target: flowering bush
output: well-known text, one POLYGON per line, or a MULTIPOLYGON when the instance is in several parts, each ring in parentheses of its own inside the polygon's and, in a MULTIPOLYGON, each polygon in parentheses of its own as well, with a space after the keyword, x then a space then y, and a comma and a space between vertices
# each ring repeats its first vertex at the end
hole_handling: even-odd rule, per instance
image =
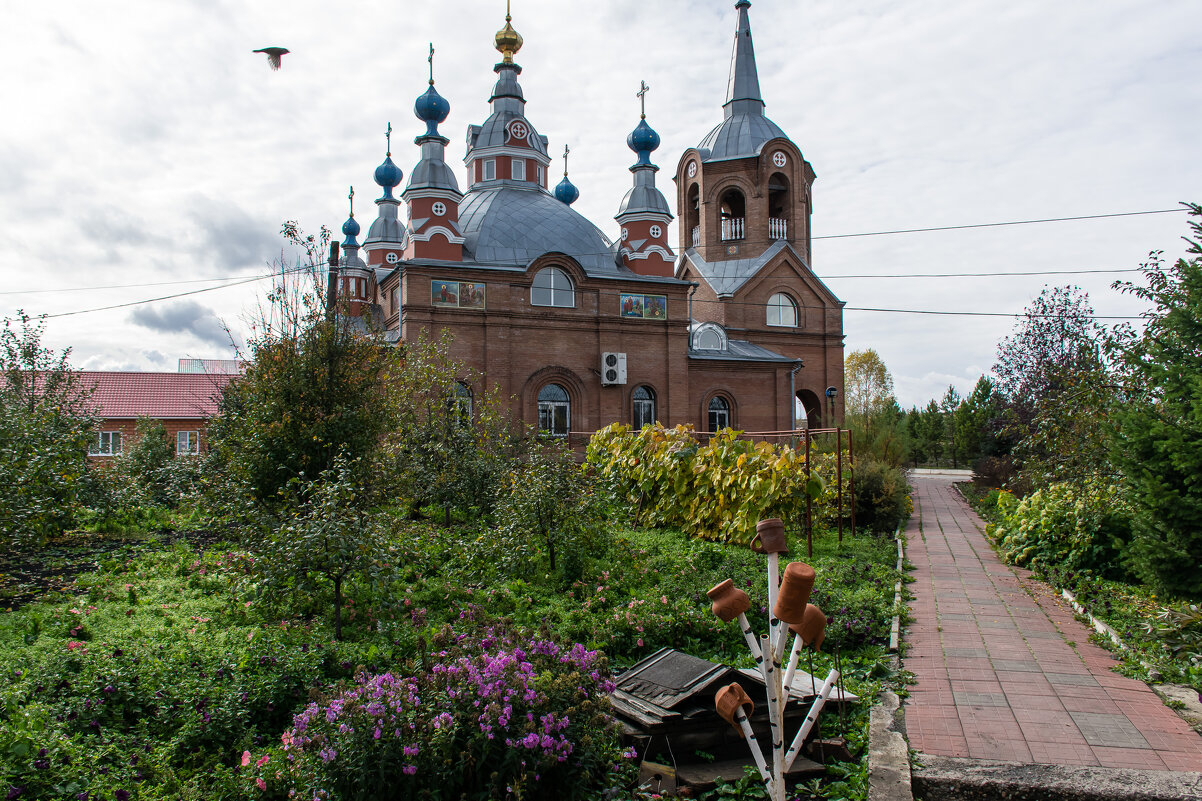
MULTIPOLYGON (((566 648, 548 639, 526 639, 491 629, 481 636, 453 635, 447 629, 435 639, 431 668, 416 676, 358 674, 352 687, 321 703, 312 703, 299 713, 282 739, 292 787, 306 798, 341 799, 443 797, 587 799, 614 783, 613 770, 625 770, 616 724, 609 715, 608 693, 613 690, 605 657, 578 644, 566 648)), ((272 779, 259 776, 254 780, 268 786, 272 779)))

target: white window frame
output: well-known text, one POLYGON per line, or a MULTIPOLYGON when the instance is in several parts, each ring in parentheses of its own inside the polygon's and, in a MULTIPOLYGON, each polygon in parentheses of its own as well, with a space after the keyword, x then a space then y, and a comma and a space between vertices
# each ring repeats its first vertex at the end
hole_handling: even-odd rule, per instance
POLYGON ((536 167, 536 172, 537 182, 539 186, 545 186, 545 176, 544 167, 539 163, 536 167))
POLYGON ((709 432, 714 433, 722 429, 731 427, 731 403, 724 397, 720 395, 714 395, 707 405, 707 423, 709 432), (715 403, 720 404, 720 408, 715 408, 715 403))
POLYGON ((797 304, 787 293, 779 292, 771 295, 766 308, 766 325, 776 327, 797 327, 799 317, 797 304))
POLYGON ((531 289, 530 298, 531 305, 538 306, 569 308, 575 308, 575 299, 574 284, 570 276, 563 269, 556 267, 547 267, 536 273, 531 289))
POLYGON ((639 385, 632 393, 632 428, 639 430, 646 424, 654 424, 656 420, 656 397, 654 391, 646 385, 639 385), (641 391, 645 397, 638 397, 641 391))
POLYGON ((524 159, 511 159, 511 177, 513 180, 524 181, 526 180, 526 163, 524 159))
POLYGON ((178 456, 199 455, 199 430, 179 430, 176 436, 176 453, 178 456))
POLYGON ((89 455, 100 456, 114 456, 122 453, 122 433, 120 430, 97 431, 97 437, 93 444, 89 449, 89 455))
POLYGON ((446 205, 440 201, 437 201, 432 204, 431 210, 434 216, 441 217, 445 216, 447 209, 446 205))
POLYGON ((483 161, 482 176, 482 180, 489 181, 496 179, 496 159, 487 159, 483 161))

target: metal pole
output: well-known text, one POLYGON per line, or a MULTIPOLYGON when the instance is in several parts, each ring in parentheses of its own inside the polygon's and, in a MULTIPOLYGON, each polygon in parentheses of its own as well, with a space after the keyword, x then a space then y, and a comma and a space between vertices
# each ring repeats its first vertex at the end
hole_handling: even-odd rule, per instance
POLYGON ((850 473, 849 484, 851 515, 850 521, 851 525, 851 536, 855 538, 855 530, 856 526, 855 515, 856 500, 855 499, 855 475, 854 456, 853 437, 852 430, 848 429, 848 445, 849 467, 850 473))
POLYGON ((805 433, 805 472, 807 481, 806 494, 806 516, 805 523, 807 539, 808 553, 808 558, 813 559, 812 514, 812 499, 809 493, 809 489, 808 484, 811 477, 811 440, 809 428, 805 433))
POLYGON ((335 241, 330 243, 330 248, 328 266, 326 308, 326 313, 327 319, 333 319, 337 301, 337 275, 339 259, 339 243, 335 241))
POLYGON ((838 528, 838 541, 841 546, 843 535, 843 504, 842 481, 842 428, 836 428, 837 446, 837 506, 838 528))

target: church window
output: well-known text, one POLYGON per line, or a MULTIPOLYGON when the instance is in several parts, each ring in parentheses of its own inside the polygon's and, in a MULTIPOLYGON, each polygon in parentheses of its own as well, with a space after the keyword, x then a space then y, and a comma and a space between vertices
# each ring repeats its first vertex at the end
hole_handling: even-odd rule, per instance
POLYGON ((446 214, 446 207, 444 203, 440 202, 435 202, 432 206, 432 213, 436 216, 441 217, 446 214))
POLYGON ((797 327, 797 307, 793 300, 785 293, 777 293, 772 295, 767 304, 766 324, 770 326, 791 327, 797 327))
POLYGON ((486 159, 483 164, 483 180, 496 180, 496 159, 486 159))
POLYGON ((388 264, 396 264, 400 258, 398 254, 394 252, 390 252, 386 254, 385 259, 388 264))
POLYGON ((782 151, 778 151, 772 156, 773 164, 781 169, 787 164, 787 155, 782 151))
POLYGON ((512 179, 515 180, 522 181, 526 180, 526 164, 524 160, 518 159, 512 160, 512 179))
POLYGON ((538 427, 540 431, 556 437, 566 437, 570 429, 570 398, 567 392, 562 386, 552 383, 543 387, 538 394, 538 427))
POLYGON ((396 289, 392 289, 389 294, 390 296, 390 313, 397 313, 397 293, 396 289))
POLYGON ((537 165, 536 168, 537 183, 541 186, 545 186, 545 176, 544 167, 541 165, 537 165))
POLYGON ((652 238, 658 239, 662 234, 662 228, 658 225, 651 225, 649 231, 649 233, 652 238))
POLYGON ((632 394, 632 426, 634 430, 639 431, 646 425, 652 425, 656 422, 655 394, 648 386, 638 386, 632 394))
POLYGON ((745 200, 743 194, 736 189, 731 188, 722 194, 719 206, 719 211, 722 241, 733 241, 745 239, 745 200))
POLYGON ((699 350, 724 350, 727 346, 725 333, 719 325, 712 323, 705 323, 698 326, 693 333, 693 348, 699 350))
POLYGON ((531 291, 531 304, 538 306, 574 307, 574 286, 569 276, 561 269, 554 267, 548 267, 538 272, 535 276, 531 291))
POLYGON ((724 428, 729 428, 731 424, 730 405, 726 399, 720 396, 716 396, 709 401, 708 410, 708 431, 712 432, 716 432, 724 428))
POLYGON ((177 445, 176 449, 177 455, 195 455, 199 453, 199 431, 195 430, 182 430, 177 432, 177 445))
POLYGON ((120 454, 122 451, 122 435, 120 431, 101 431, 89 449, 90 455, 108 456, 120 454))
POLYGON ((457 421, 461 423, 467 423, 471 421, 473 417, 473 397, 470 387, 462 383, 457 383, 455 391, 456 393, 454 401, 457 421))

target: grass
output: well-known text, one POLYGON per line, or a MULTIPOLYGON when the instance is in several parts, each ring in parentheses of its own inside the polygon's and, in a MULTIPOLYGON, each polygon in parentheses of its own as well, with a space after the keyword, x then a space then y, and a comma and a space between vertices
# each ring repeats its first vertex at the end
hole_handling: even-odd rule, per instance
MULTIPOLYGON (((442 526, 398 520, 394 533, 399 575, 388 588, 363 583, 349 587, 344 642, 333 641, 328 597, 294 594, 268 604, 259 594, 251 567, 254 549, 215 541, 219 534, 121 536, 81 533, 24 556, 23 566, 43 565, 44 584, 10 580, 7 598, 14 608, 0 614, 0 787, 11 798, 182 799, 260 797, 238 784, 239 754, 277 742, 299 708, 349 681, 357 670, 419 672, 427 643, 442 627, 474 631, 504 620, 604 651, 615 671, 666 645, 739 667, 753 664, 736 627, 713 618, 704 591, 725 578, 736 579, 756 603, 748 616, 757 631, 766 628, 764 559, 742 548, 689 540, 674 531, 615 531, 604 549, 579 559, 579 575, 569 582, 534 563, 516 576, 502 568, 488 530, 476 524, 442 526)), ((814 670, 824 673, 840 653, 849 689, 866 700, 845 718, 823 717, 824 736, 844 735, 855 753, 866 749, 868 705, 889 673, 884 668, 895 581, 893 540, 862 535, 837 544, 833 535, 816 538, 813 564, 819 576, 813 599, 833 620, 814 670)), ((867 768, 864 760, 834 767, 813 797, 863 797, 867 768)), ((805 552, 803 544, 791 541, 793 555, 805 552)))

